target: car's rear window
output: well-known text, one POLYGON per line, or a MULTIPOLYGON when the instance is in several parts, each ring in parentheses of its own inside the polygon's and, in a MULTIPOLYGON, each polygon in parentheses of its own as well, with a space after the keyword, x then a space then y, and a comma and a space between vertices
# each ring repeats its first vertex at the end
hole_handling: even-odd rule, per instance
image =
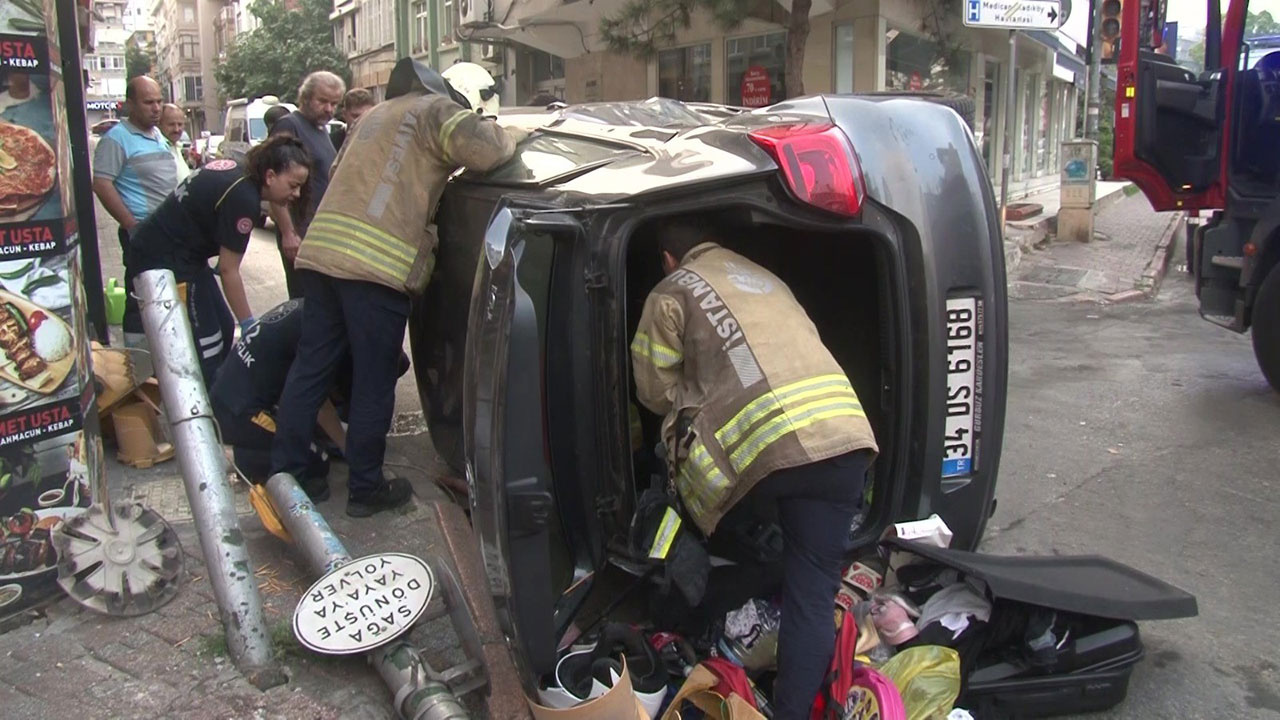
POLYGON ((639 151, 629 147, 573 137, 543 133, 537 133, 520 144, 512 160, 487 174, 468 174, 468 178, 479 179, 489 182, 519 184, 542 184, 573 173, 579 169, 635 154, 639 151))

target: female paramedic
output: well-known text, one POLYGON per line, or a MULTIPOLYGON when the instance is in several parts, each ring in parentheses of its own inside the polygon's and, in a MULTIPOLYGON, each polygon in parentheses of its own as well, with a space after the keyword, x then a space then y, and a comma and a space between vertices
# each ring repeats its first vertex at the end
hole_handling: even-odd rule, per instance
POLYGON ((192 174, 131 234, 129 266, 133 274, 160 268, 173 271, 177 282, 186 284, 186 304, 206 386, 211 386, 216 372, 232 348, 234 329, 232 314, 243 330, 254 322, 239 269, 263 202, 283 203, 305 201, 310 159, 301 142, 288 136, 273 136, 250 151, 243 166, 229 159, 214 159, 192 174), (208 260, 218 258, 216 274, 222 278, 221 291, 208 260))

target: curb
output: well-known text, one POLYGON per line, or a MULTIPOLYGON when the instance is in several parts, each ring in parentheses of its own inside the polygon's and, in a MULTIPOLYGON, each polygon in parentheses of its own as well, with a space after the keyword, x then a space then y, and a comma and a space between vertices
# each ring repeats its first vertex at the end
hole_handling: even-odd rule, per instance
POLYGON ((1141 276, 1136 280, 1134 289, 1123 291, 1105 296, 1107 304, 1114 304, 1142 300, 1154 300, 1167 273, 1169 262, 1176 238, 1185 236, 1187 229, 1187 215, 1184 211, 1173 214, 1156 246, 1152 257, 1145 267, 1141 276))
MULTIPOLYGON (((1030 225, 1014 225, 1006 222, 1003 236, 1006 273, 1011 276, 1018 268, 1024 255, 1028 254, 1037 245, 1056 233, 1057 213, 1045 217, 1030 225)), ((1094 210, 1095 214, 1119 202, 1129 196, 1125 193, 1133 183, 1128 183, 1122 187, 1097 199, 1094 210)), ((1023 198, 1034 197, 1034 193, 1023 198)))

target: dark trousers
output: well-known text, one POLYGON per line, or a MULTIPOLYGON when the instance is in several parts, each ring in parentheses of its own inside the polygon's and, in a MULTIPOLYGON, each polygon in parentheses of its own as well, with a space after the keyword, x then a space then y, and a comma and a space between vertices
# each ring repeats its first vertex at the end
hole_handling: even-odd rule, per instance
POLYGON ((362 499, 383 484, 382 471, 387 436, 393 419, 396 382, 410 303, 409 296, 378 284, 332 278, 319 273, 304 270, 297 273, 306 300, 303 311, 301 340, 279 404, 278 427, 272 455, 272 472, 286 472, 303 479, 318 410, 325 399, 345 354, 349 352, 354 367, 345 454, 349 468, 349 499, 362 499))
MULTIPOLYGON (((276 233, 277 247, 280 256, 286 282, 286 287, 289 299, 295 299, 303 297, 303 290, 293 263, 285 256, 282 245, 283 239, 281 234, 277 229, 276 233)), ((300 235, 305 231, 298 229, 300 235)))
MULTIPOLYGON (((276 426, 274 416, 265 410, 240 414, 229 411, 215 396, 211 402, 220 431, 222 443, 232 446, 237 469, 251 482, 257 484, 265 483, 270 476, 272 450, 276 426)), ((328 456, 313 442, 309 458, 307 476, 323 478, 327 476, 329 469, 328 456)))
POLYGON ((235 321, 212 270, 205 268, 198 271, 187 283, 187 309, 203 377, 207 388, 213 386, 217 371, 230 353, 233 342, 235 321))
POLYGON ((129 259, 130 255, 128 232, 122 227, 118 227, 118 239, 120 244, 124 266, 124 282, 126 290, 125 311, 122 323, 122 330, 127 333, 145 333, 141 318, 140 310, 133 287, 133 282, 136 272, 131 270, 129 259))
POLYGON ((873 456, 869 451, 858 451, 816 463, 777 471, 762 480, 750 493, 752 504, 774 504, 783 533, 781 624, 779 638, 778 672, 774 688, 774 720, 807 720, 814 698, 820 689, 833 655, 835 642, 834 603, 839 586, 851 524, 861 501, 866 474, 873 456))

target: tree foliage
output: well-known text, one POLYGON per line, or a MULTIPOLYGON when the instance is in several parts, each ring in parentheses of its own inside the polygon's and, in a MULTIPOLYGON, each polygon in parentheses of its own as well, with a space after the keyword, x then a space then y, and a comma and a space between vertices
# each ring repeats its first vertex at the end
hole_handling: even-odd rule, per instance
MULTIPOLYGON (((647 59, 653 57, 660 48, 673 46, 680 30, 689 28, 697 12, 706 13, 721 30, 732 31, 749 17, 758 16, 765 7, 771 12, 773 0, 661 0, 626 0, 617 12, 601 17, 600 34, 610 50, 647 59)), ((813 0, 792 0, 792 8, 785 22, 788 30, 785 84, 788 95, 794 97, 804 93, 802 76, 805 48, 809 32, 809 14, 813 0)))
MULTIPOLYGON (((1265 10, 1257 13, 1247 12, 1246 17, 1244 36, 1246 41, 1254 37, 1280 35, 1280 21, 1276 20, 1270 12, 1265 10)), ((1202 72, 1205 65, 1205 42, 1201 40, 1187 49, 1187 54, 1197 73, 1202 72)))
POLYGON ((351 76, 346 56, 335 44, 328 15, 332 7, 331 0, 300 0, 297 10, 288 10, 278 0, 256 0, 250 7, 250 12, 262 22, 258 28, 237 37, 228 51, 226 60, 214 70, 222 93, 225 98, 254 97, 269 94, 276 95, 286 102, 296 101, 297 89, 302 79, 311 72, 322 70, 334 72, 350 84, 351 76))
POLYGON ((138 46, 130 44, 126 50, 125 60, 126 68, 126 78, 130 79, 140 76, 150 74, 155 64, 155 58, 153 53, 138 46))

